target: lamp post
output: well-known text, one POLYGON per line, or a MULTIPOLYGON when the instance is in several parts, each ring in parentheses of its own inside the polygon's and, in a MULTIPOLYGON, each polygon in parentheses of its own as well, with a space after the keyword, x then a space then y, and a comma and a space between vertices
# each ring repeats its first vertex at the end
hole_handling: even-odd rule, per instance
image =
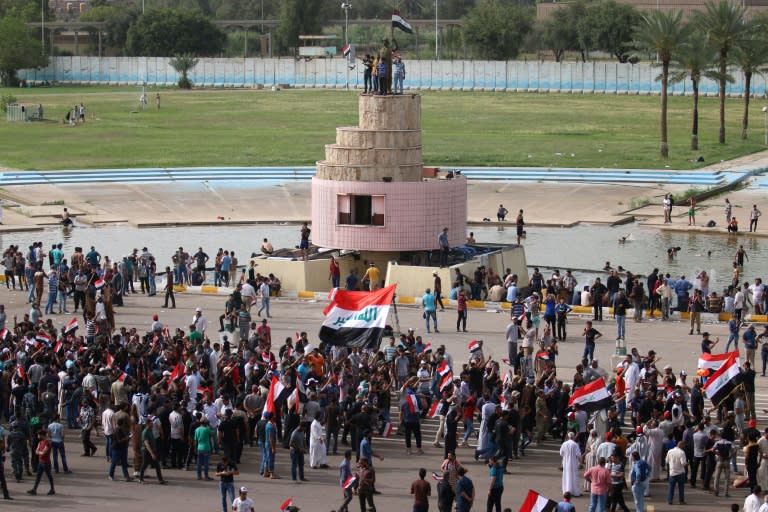
POLYGON ((439 60, 439 41, 438 18, 438 0, 435 0, 435 48, 436 60, 440 61, 439 60))
POLYGON ((764 106, 763 108, 762 106, 762 111, 764 114, 764 143, 767 147, 768 145, 768 106, 764 106))
POLYGON ((41 0, 41 51, 43 56, 45 56, 45 43, 44 30, 45 8, 45 0, 41 0))

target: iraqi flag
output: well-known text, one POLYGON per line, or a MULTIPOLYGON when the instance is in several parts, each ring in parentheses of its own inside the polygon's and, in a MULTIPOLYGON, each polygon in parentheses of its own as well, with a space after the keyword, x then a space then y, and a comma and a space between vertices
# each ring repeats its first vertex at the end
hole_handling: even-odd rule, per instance
POLYGON ((470 353, 474 353, 480 350, 481 346, 479 341, 475 339, 473 339, 468 343, 467 347, 470 353))
POLYGON ((432 418, 439 416, 440 402, 439 400, 435 400, 432 404, 429 411, 429 417, 432 418))
POLYGON ((588 413, 609 408, 613 403, 611 395, 607 389, 603 378, 598 379, 577 389, 572 395, 569 401, 569 406, 573 406, 574 404, 578 404, 588 413))
POLYGON ((274 415, 276 411, 275 400, 279 398, 285 387, 281 382, 279 378, 273 375, 272 378, 269 390, 267 395, 266 404, 264 409, 264 413, 271 413, 274 415))
POLYGON ((351 47, 347 42, 342 48, 342 53, 344 57, 348 57, 350 55, 351 51, 351 47))
POLYGON ((175 366, 171 372, 170 379, 171 380, 175 380, 180 377, 184 376, 185 372, 185 368, 183 364, 179 362, 175 365, 175 366))
POLYGON ((414 414, 418 414, 420 410, 419 408, 418 399, 415 394, 407 394, 405 399, 407 407, 410 413, 414 414))
POLYGON ((50 346, 51 344, 51 340, 50 336, 43 332, 38 332, 35 336, 35 338, 39 344, 44 344, 42 345, 50 346))
POLYGON ((442 376, 442 377, 439 384, 439 391, 441 392, 449 386, 453 381, 453 375, 451 371, 449 371, 449 372, 442 376))
POLYGON ((58 339, 53 349, 53 353, 56 354, 60 351, 63 345, 63 339, 59 338, 61 339, 58 339))
POLYGON ((545 351, 541 351, 537 352, 536 357, 538 359, 549 361, 550 359, 550 355, 549 351, 543 350, 545 351))
POLYGON ((4 329, 0 330, 0 340, 4 340, 8 337, 9 331, 7 328, 2 328, 4 329))
POLYGON ((743 383, 743 375, 735 357, 731 357, 707 380, 703 387, 705 395, 717 406, 738 387, 743 383))
POLYGON ((77 317, 74 317, 65 325, 64 329, 64 333, 67 334, 79 328, 77 317))
POLYGON ((702 353, 698 360, 698 369, 709 369, 713 371, 717 370, 726 362, 731 358, 735 358, 737 366, 740 366, 739 351, 738 350, 719 354, 714 354, 702 353))
POLYGON ((292 498, 287 498, 280 506, 280 510, 282 511, 286 511, 288 508, 289 507, 293 505, 293 501, 292 498))
POLYGON ((554 500, 549 499, 532 490, 529 490, 527 495, 518 512, 553 512, 556 510, 557 504, 554 500))
POLYGON ((436 472, 432 471, 434 472, 431 473, 432 475, 433 480, 438 481, 438 482, 443 480, 443 477, 436 472))
POLYGON ((326 317, 320 330, 319 336, 320 340, 333 345, 340 345, 352 348, 377 348, 380 344, 389 311, 394 295, 396 285, 392 285, 374 292, 364 292, 341 290, 337 290, 330 303, 323 311, 326 317))
POLYGON ((358 478, 354 475, 349 475, 345 480, 342 485, 343 489, 349 489, 349 488, 354 486, 358 478))
POLYGON ((431 343, 427 343, 429 344, 424 345, 422 352, 423 353, 427 354, 432 352, 432 348, 431 343))
POLYGON ((451 368, 449 364, 448 363, 447 359, 443 359, 443 360, 437 368, 437 371, 439 375, 443 376, 451 372, 451 368))
POLYGON ((94 288, 98 290, 104 287, 106 283, 104 279, 102 277, 98 277, 93 283, 94 288))
POLYGON ((392 436, 394 428, 392 423, 391 422, 387 422, 382 433, 382 437, 386 438, 390 438, 392 436))
POLYGON ((393 9, 392 20, 392 27, 397 28, 407 33, 411 34, 413 33, 413 29, 411 25, 405 18, 401 16, 399 9, 393 9))

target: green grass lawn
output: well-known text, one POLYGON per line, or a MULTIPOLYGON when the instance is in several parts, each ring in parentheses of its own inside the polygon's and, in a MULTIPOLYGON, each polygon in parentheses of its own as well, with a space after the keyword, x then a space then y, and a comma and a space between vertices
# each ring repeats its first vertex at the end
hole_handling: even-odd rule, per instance
MULTIPOLYGON (((357 125, 357 92, 315 90, 222 90, 182 91, 161 88, 162 111, 154 111, 154 90, 149 90, 149 110, 135 114, 140 88, 83 87, 68 88, 0 90, 0 94, 14 94, 19 101, 33 106, 42 102, 48 123, 11 123, 0 119, 0 165, 17 169, 65 169, 190 166, 266 166, 309 165, 324 158, 324 144, 334 143, 336 126, 357 125), (87 123, 72 128, 61 123, 69 107, 82 101, 87 107, 87 123)), ((422 104, 424 164, 442 166, 534 166, 664 168, 689 169, 764 149, 762 101, 752 101, 750 139, 740 140, 742 100, 732 99, 727 104, 727 145, 717 144, 717 99, 701 98, 700 151, 689 151, 691 98, 670 97, 670 159, 658 158, 659 97, 547 94, 424 92, 422 104), (689 162, 703 155, 703 165, 689 162)))

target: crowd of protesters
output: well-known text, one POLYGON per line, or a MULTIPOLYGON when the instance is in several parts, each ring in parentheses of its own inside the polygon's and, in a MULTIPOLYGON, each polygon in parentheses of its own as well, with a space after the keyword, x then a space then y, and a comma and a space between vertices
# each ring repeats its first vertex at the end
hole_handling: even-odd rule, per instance
MULTIPOLYGON (((145 280, 130 264, 103 261, 94 247, 87 254, 78 248, 68 261, 56 245, 44 257, 41 243, 24 255, 13 246, 4 257, 14 270, 8 286, 29 288, 30 312, 11 321, 0 307, 0 418, 9 422, 8 432, 0 429, 16 481, 36 475, 30 494, 36 494, 42 476, 46 476, 54 493, 54 473, 70 471, 63 442, 69 430, 76 430, 82 442, 82 456, 91 457, 99 450, 93 441, 99 426, 104 435, 108 477, 146 482, 149 467, 160 485, 175 470, 195 470, 198 480, 220 479, 223 511, 236 499, 233 480, 246 448, 253 447, 263 478, 279 479, 278 467, 289 467, 292 480, 307 480, 305 468, 326 469, 329 455, 345 453, 340 470, 340 510, 345 511, 356 494, 362 510, 375 510, 377 438, 404 435, 404 453, 423 455, 421 425, 429 415, 439 424, 432 445, 444 448, 437 489, 439 510, 471 510, 477 492, 458 456, 458 448, 475 445, 474 458, 489 463, 488 510, 501 508, 504 477, 529 445, 550 438, 562 441, 564 503, 581 494, 588 482, 596 510, 604 510, 610 494, 612 507, 626 509, 621 493, 624 480, 631 479, 637 509, 643 510, 644 483, 660 479, 662 469, 667 467, 671 502, 673 487, 684 481, 727 496, 730 467, 735 470, 735 442, 745 449, 746 484, 759 495, 759 485, 768 486, 768 437, 755 430, 754 372, 749 361, 744 361, 744 391, 730 396, 717 408, 707 409, 698 376, 689 381, 684 369, 675 374, 671 366, 658 370, 659 357, 652 351, 643 357, 634 348, 618 370, 599 365, 588 345, 599 337, 598 325, 587 321, 582 333, 586 341, 585 357, 570 380, 557 373, 558 341, 564 343, 571 298, 566 278, 545 283, 537 269, 530 278, 532 289, 510 291, 517 279, 509 273, 494 280, 512 300, 510 325, 505 332, 509 358, 499 361, 486 357, 482 340, 471 340, 466 353, 450 354, 443 345, 433 347, 413 331, 385 338, 380 347, 352 348, 315 342, 306 333, 273 342, 267 314, 258 324, 249 313, 257 298, 255 285, 267 287, 262 299, 270 297, 272 278, 259 276, 252 266, 238 282, 222 266, 214 269, 217 279, 236 286, 226 302, 220 320, 221 341, 210 341, 208 321, 199 307, 189 324, 180 328, 164 325, 156 314, 148 331, 115 327, 116 292, 131 293, 136 279, 151 296, 155 278, 145 280), (568 405, 574 391, 603 378, 616 404, 589 414, 581 405, 568 405), (74 294, 73 312, 83 311, 83 324, 57 329, 47 315, 68 312, 67 298, 74 294), (574 464, 586 470, 586 480, 573 474, 574 464)), ((189 278, 178 264, 166 267, 166 288, 189 278)), ((205 253, 187 258, 180 247, 177 261, 196 261, 196 272, 205 272, 205 253)), ((423 502, 425 487, 415 481, 414 496, 423 502)), ((147 250, 137 255, 139 264, 155 261, 147 250)), ((457 285, 474 294, 473 283, 456 278, 457 285)), ((602 308, 595 309, 594 323, 602 321, 602 308)), ((705 332, 701 347, 713 348, 705 332)))

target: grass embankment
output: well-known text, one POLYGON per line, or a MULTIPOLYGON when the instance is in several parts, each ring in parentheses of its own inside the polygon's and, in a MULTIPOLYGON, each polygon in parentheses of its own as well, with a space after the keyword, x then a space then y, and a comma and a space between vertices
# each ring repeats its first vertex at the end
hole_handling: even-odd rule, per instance
MULTIPOLYGON (((17 169, 66 169, 195 166, 268 166, 311 165, 324 157, 324 145, 335 141, 335 126, 357 125, 357 92, 314 90, 222 90, 184 91, 161 89, 161 111, 154 111, 154 90, 148 91, 148 110, 136 114, 140 88, 65 88, 0 90, 31 106, 42 102, 46 117, 56 122, 10 123, 0 119, 0 165, 17 169), (87 123, 72 128, 61 124, 68 108, 82 101, 87 107, 87 123)), ((753 101, 751 137, 745 141, 739 139, 742 103, 734 98, 727 103, 727 145, 717 144, 717 100, 703 97, 700 108, 700 151, 689 151, 691 98, 670 97, 670 160, 658 158, 659 97, 493 93, 424 92, 422 104, 424 162, 432 166, 534 166, 659 168, 690 169, 764 149, 762 102, 753 101), (704 163, 689 162, 702 155, 704 163)))

